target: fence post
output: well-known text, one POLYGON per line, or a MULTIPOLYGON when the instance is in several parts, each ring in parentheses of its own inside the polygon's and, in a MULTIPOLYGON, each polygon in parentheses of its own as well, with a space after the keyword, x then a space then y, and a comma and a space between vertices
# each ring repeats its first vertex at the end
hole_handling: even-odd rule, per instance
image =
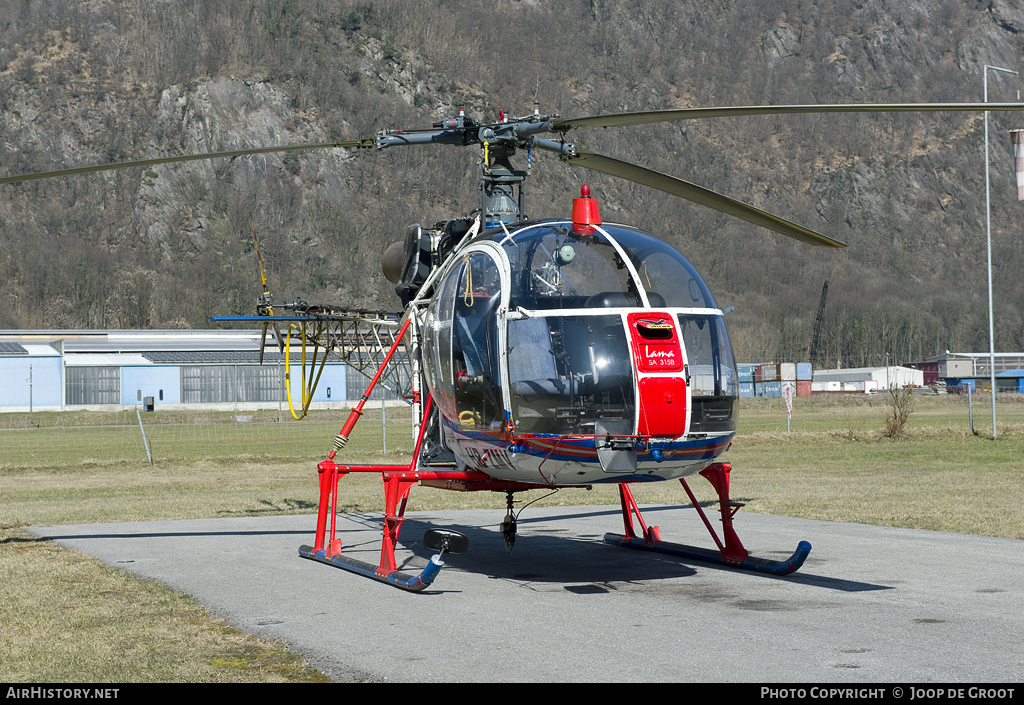
POLYGON ((140 411, 138 406, 136 406, 136 410, 140 431, 142 438, 147 457, 151 464, 153 464, 153 460, 143 426, 140 411))

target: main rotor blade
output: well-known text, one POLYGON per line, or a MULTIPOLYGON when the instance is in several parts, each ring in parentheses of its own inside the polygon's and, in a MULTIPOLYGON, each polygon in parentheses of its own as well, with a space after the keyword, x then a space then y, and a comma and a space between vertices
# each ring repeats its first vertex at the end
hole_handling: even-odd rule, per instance
POLYGON ((845 247, 845 243, 827 237, 779 217, 715 192, 669 175, 599 154, 578 150, 576 156, 563 158, 567 163, 583 167, 639 183, 708 207, 806 243, 818 246, 845 247))
POLYGON ((366 148, 375 146, 375 138, 364 138, 352 141, 299 144, 188 155, 156 158, 43 172, 4 177, 0 178, 0 184, 4 184, 119 169, 150 166, 162 164, 243 156, 291 151, 303 151, 336 148, 366 148))
POLYGON ((578 127, 614 127, 683 120, 762 115, 829 113, 900 112, 941 112, 1024 111, 1024 103, 982 103, 925 103, 784 105, 766 106, 732 106, 701 108, 689 108, 633 112, 575 118, 552 119, 550 125, 553 131, 565 131, 578 127))

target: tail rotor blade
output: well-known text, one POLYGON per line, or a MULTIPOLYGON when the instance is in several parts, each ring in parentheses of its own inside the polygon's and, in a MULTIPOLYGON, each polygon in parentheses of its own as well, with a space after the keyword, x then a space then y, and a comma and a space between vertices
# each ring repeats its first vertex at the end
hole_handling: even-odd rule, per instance
MULTIPOLYGON (((262 261, 253 214, 250 211, 250 221, 259 269, 259 273, 262 292, 258 297, 257 310, 258 315, 274 316, 274 311, 262 261)), ((280 353, 284 353, 284 342, 276 321, 263 322, 260 350, 260 363, 263 363, 268 326, 273 325, 274 338, 280 353)))
POLYGON ((278 326, 277 322, 273 322, 273 329, 275 341, 277 344, 279 350, 279 354, 283 354, 285 347, 285 343, 278 326))

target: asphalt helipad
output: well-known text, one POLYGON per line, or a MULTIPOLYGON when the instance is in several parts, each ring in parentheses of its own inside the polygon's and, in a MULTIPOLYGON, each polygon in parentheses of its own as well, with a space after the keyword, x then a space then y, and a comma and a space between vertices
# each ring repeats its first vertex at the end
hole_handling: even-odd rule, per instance
MULTIPOLYGON (((735 525, 746 547, 757 557, 787 558, 803 539, 814 547, 800 572, 781 578, 634 551, 602 543, 605 531, 622 531, 619 507, 528 508, 520 517, 518 541, 509 555, 498 531, 503 509, 410 513, 402 530, 401 569, 417 574, 431 554, 418 543, 427 527, 454 528, 470 537, 469 553, 451 557, 430 590, 414 594, 298 556, 299 545, 312 543, 314 515, 31 527, 34 534, 191 595, 234 626, 253 634, 283 640, 321 671, 338 680, 441 682, 613 682, 921 683, 925 682, 998 683, 1019 681, 1024 665, 1024 541, 789 518, 740 512, 735 525)), ((663 540, 710 546, 709 538, 691 508, 648 507, 644 518, 661 527, 663 540)), ((339 515, 339 534, 354 557, 376 563, 381 523, 378 515, 339 515)))

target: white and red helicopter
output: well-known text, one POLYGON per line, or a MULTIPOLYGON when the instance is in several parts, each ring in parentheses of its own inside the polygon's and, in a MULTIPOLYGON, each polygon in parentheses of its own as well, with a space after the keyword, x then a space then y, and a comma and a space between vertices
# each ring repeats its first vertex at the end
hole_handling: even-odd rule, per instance
POLYGON ((404 305, 404 312, 392 315, 292 302, 275 309, 265 285, 254 316, 213 317, 213 321, 256 322, 273 327, 280 346, 293 339, 315 346, 302 398, 311 400, 318 358, 334 353, 372 380, 338 435, 327 458, 318 465, 320 496, 315 541, 298 549, 301 556, 417 592, 431 585, 442 567, 444 553, 462 554, 469 546, 465 535, 441 528, 427 531, 423 543, 439 552, 417 576, 399 571, 395 552, 409 494, 414 484, 457 491, 506 492, 508 511, 500 527, 510 551, 516 535, 515 493, 529 490, 618 485, 624 532, 605 534, 607 543, 780 575, 800 569, 812 546, 804 540, 787 560, 773 561, 750 557, 733 528, 732 518, 741 505, 729 499, 730 464, 718 461, 735 436, 739 381, 721 310, 696 270, 683 255, 652 234, 604 220, 586 185, 562 218, 526 220, 523 191, 535 150, 555 153, 562 161, 652 187, 816 246, 843 247, 843 243, 697 185, 650 169, 577 148, 565 138, 573 128, 624 126, 676 120, 804 113, 1024 110, 1020 103, 823 105, 699 108, 614 114, 570 119, 534 114, 483 123, 461 114, 425 130, 389 131, 354 141, 281 146, 161 158, 0 178, 0 184, 111 169, 296 150, 377 148, 431 144, 480 147, 480 206, 475 212, 427 227, 416 225, 383 255, 383 268, 404 305), (413 407, 415 447, 407 466, 344 464, 338 457, 377 384, 397 384, 413 407), (348 556, 336 531, 339 482, 346 474, 379 473, 384 481, 385 507, 379 564, 373 565, 348 556), (662 541, 658 527, 646 523, 629 487, 632 483, 678 480, 712 537, 716 548, 706 549, 662 541), (719 497, 721 537, 686 483, 698 474, 710 481, 719 497), (526 152, 526 169, 513 167, 513 156, 526 152))

